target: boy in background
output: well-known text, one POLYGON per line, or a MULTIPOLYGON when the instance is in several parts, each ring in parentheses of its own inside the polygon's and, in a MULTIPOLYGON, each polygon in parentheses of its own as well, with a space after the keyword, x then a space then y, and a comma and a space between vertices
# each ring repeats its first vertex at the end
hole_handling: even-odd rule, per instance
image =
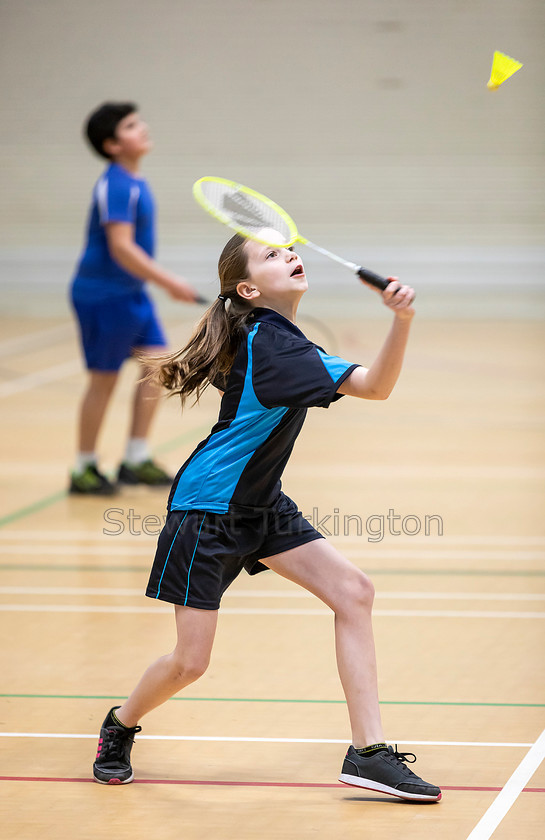
MULTIPOLYGON (((71 287, 71 299, 79 324, 82 345, 89 374, 88 384, 80 408, 78 431, 78 456, 71 476, 70 493, 112 495, 117 486, 98 470, 96 451, 97 439, 123 362, 136 352, 139 357, 164 353, 166 346, 165 334, 145 287, 146 280, 164 289, 174 299, 191 303, 203 301, 184 280, 161 267, 155 260, 155 204, 149 185, 140 174, 140 160, 152 147, 146 123, 142 120, 134 103, 107 102, 93 112, 86 122, 86 135, 93 149, 110 163, 94 187, 87 231, 87 239, 71 287)), ((158 404, 160 389, 150 381, 138 381, 135 388, 127 446, 116 480, 126 484, 169 485, 173 479, 152 459, 146 439, 158 404)), ((148 370, 145 362, 141 362, 141 380, 148 370)))

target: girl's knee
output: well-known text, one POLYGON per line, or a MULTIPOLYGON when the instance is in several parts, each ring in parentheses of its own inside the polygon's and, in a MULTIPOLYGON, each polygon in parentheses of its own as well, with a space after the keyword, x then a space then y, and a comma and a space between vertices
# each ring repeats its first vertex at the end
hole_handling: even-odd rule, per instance
POLYGON ((184 686, 189 684, 200 678, 206 671, 210 660, 197 658, 193 659, 178 658, 173 654, 172 662, 173 676, 175 681, 184 686))
POLYGON ((351 613, 356 609, 362 609, 371 611, 373 605, 375 590, 372 581, 365 573, 358 569, 354 568, 346 577, 343 582, 342 602, 341 609, 346 609, 351 613))
POLYGON ((373 604, 375 593, 375 589, 373 584, 369 577, 365 573, 360 571, 357 580, 355 596, 358 602, 362 605, 371 608, 373 604))

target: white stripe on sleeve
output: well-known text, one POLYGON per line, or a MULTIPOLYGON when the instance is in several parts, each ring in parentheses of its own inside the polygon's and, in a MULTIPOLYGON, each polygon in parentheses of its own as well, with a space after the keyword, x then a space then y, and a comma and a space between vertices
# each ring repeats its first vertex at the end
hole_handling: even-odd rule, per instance
POLYGON ((108 183, 106 177, 102 176, 97 183, 96 190, 97 205, 99 216, 99 220, 102 225, 108 221, 108 183))
POLYGON ((131 186, 129 201, 129 212, 131 217, 136 221, 136 208, 140 195, 140 187, 136 185, 131 186))

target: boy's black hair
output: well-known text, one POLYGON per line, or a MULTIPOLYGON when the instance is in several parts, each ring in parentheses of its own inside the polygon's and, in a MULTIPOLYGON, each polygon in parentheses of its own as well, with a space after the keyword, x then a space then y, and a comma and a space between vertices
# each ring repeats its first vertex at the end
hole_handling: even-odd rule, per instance
POLYGON ((129 115, 138 111, 138 106, 132 102, 106 102, 90 114, 85 125, 85 134, 90 144, 99 155, 109 160, 112 157, 104 151, 103 145, 105 140, 115 138, 115 132, 120 121, 129 115))

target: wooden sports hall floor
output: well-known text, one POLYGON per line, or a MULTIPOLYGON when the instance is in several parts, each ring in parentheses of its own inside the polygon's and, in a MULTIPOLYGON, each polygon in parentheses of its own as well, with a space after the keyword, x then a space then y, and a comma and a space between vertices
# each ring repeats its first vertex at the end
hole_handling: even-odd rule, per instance
MULTIPOLYGON (((284 489, 347 556, 371 575, 377 588, 375 624, 383 718, 389 741, 417 754, 416 772, 444 788, 443 802, 432 805, 407 804, 336 783, 350 732, 334 662, 332 617, 321 604, 271 573, 238 579, 224 599, 212 664, 204 678, 144 720, 144 730, 133 751, 136 784, 112 788, 90 783, 98 729, 107 709, 124 698, 151 659, 169 650, 174 638, 170 606, 149 601, 143 594, 166 492, 126 488, 114 499, 79 499, 66 495, 67 475, 74 448, 74 421, 83 381, 74 329, 67 318, 11 319, 0 322, 0 412, 2 489, 0 611, 2 641, 1 737, 1 818, 3 838, 203 838, 371 838, 505 840, 542 838, 545 800, 545 692, 544 663, 545 576, 542 325, 533 321, 417 320, 402 380, 390 401, 372 404, 346 398, 327 411, 312 410, 285 475, 284 489)), ((164 403, 153 436, 157 456, 174 471, 216 418, 217 396, 211 394, 181 419, 177 402, 164 403)), ((330 324, 338 353, 354 361, 369 362, 387 327, 383 320, 365 321, 364 305, 330 324)), ((101 448, 107 470, 114 470, 124 444, 129 390, 136 370, 128 365, 112 406, 101 448)), ((176 345, 187 335, 194 314, 186 310, 170 331, 176 345)), ((317 324, 301 322, 311 335, 327 346, 328 338, 317 324)))

